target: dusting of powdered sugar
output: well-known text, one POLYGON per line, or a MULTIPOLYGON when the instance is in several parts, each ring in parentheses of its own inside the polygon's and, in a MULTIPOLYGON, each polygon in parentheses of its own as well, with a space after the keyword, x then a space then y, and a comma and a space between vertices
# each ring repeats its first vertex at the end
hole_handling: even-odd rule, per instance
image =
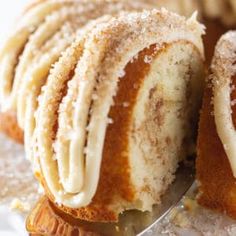
MULTIPOLYGON (((226 236, 233 236, 236 232, 236 222, 226 216, 208 210, 201 207, 194 201, 197 193, 196 184, 186 195, 176 208, 174 208, 171 212, 161 223, 157 224, 144 234, 141 236, 150 236, 157 235, 168 236, 183 235, 194 236, 198 235, 209 236, 219 235, 226 236), (193 206, 191 210, 185 206, 187 205, 186 200, 192 202, 193 206)), ((8 204, 9 207, 14 203, 18 202, 26 204, 28 209, 37 202, 35 201, 39 196, 38 185, 33 176, 31 167, 28 161, 24 157, 24 151, 22 146, 14 143, 3 135, 0 135, 0 156, 1 160, 0 171, 0 200, 1 204, 8 204)))
MULTIPOLYGON (((39 196, 38 191, 38 184, 34 178, 32 168, 29 162, 25 158, 23 146, 17 144, 8 139, 4 135, 0 134, 0 158, 1 162, 0 169, 0 204, 6 204, 9 206, 14 202, 16 198, 20 201, 30 206, 35 203, 39 196)), ((27 208, 30 209, 30 207, 27 208)))
POLYGON ((186 195, 181 201, 167 216, 163 221, 158 224, 154 225, 149 231, 144 234, 144 236, 162 235, 163 236, 213 236, 217 235, 226 236, 232 236, 236 235, 236 221, 226 216, 204 208, 198 205, 196 200, 197 190, 197 186, 193 185, 186 195))

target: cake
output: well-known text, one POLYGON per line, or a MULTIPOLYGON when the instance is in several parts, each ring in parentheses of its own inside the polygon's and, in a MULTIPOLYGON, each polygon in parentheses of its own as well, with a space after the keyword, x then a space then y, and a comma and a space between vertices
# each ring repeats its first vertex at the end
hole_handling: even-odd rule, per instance
POLYGON ((44 188, 46 196, 62 211, 82 220, 105 222, 117 221, 120 214, 129 209, 137 209, 143 211, 151 211, 153 204, 160 204, 160 198, 174 179, 178 163, 194 152, 193 148, 196 136, 196 129, 203 88, 204 68, 204 52, 201 38, 205 28, 196 21, 196 14, 188 19, 164 10, 150 10, 153 6, 141 2, 134 3, 130 1, 56 1, 50 0, 36 2, 26 11, 16 30, 6 42, 1 53, 0 62, 2 76, 0 84, 1 106, 6 115, 10 114, 24 134, 24 141, 27 158, 31 161, 35 175, 44 188))
POLYGON ((200 120, 198 140, 198 154, 196 166, 197 170, 197 177, 199 188, 199 195, 198 200, 200 204, 209 208, 225 213, 234 218, 236 218, 236 207, 235 200, 236 192, 235 179, 236 175, 235 156, 235 100, 236 96, 235 91, 235 61, 236 57, 235 53, 236 49, 236 32, 230 31, 221 37, 216 47, 207 82, 204 98, 203 106, 200 120))
POLYGON ((36 0, 26 8, 14 31, 6 41, 0 53, 0 130, 25 146, 26 156, 32 163, 34 174, 45 191, 45 195, 32 213, 27 222, 28 230, 33 232, 34 224, 40 223, 35 233, 50 233, 52 221, 55 233, 77 230, 81 235, 85 231, 76 223, 82 220, 89 222, 117 222, 121 214, 128 210, 151 211, 153 206, 161 203, 161 198, 174 179, 179 163, 195 153, 195 140, 197 135, 198 115, 203 95, 203 104, 199 123, 196 166, 199 191, 198 202, 205 207, 225 213, 236 219, 236 189, 235 184, 236 172, 235 147, 236 77, 235 72, 236 32, 230 31, 222 36, 215 47, 215 40, 229 28, 235 26, 236 5, 234 0, 205 0, 199 1, 191 0, 147 0, 129 1, 119 0, 36 0), (194 10, 199 10, 200 19, 206 23, 205 52, 208 63, 215 48, 207 80, 204 83, 205 71, 205 62, 202 38, 205 27, 197 22, 194 10), (159 10, 162 6, 174 12, 191 17, 187 19, 164 9, 159 10))
POLYGON ((26 111, 23 100, 26 94, 22 94, 23 90, 33 90, 32 93, 39 93, 44 80, 49 72, 51 65, 57 61, 61 54, 70 44, 75 38, 77 29, 82 28, 90 20, 95 19, 106 14, 114 15, 121 11, 140 11, 144 9, 149 9, 154 7, 141 2, 125 1, 105 1, 67 0, 46 0, 44 1, 35 1, 25 10, 21 18, 8 38, 5 43, 1 48, 0 53, 0 103, 1 109, 0 118, 6 122, 0 122, 0 130, 4 131, 9 136, 19 142, 23 143, 22 135, 24 128, 24 119, 25 113, 34 111, 26 111), (38 81, 36 88, 34 81, 38 81))
POLYGON ((76 40, 63 54, 50 73, 42 93, 39 98, 38 108, 35 118, 35 128, 33 133, 31 153, 32 159, 35 164, 35 174, 42 184, 49 198, 59 206, 64 211, 78 218, 90 221, 116 221, 120 213, 128 209, 151 210, 153 204, 160 203, 160 198, 174 178, 174 174, 180 161, 191 154, 191 145, 194 141, 194 124, 196 125, 203 86, 204 68, 203 49, 201 37, 203 29, 194 18, 187 20, 169 12, 153 10, 140 13, 128 13, 111 19, 103 18, 101 23, 93 22, 85 29, 81 31, 76 40))
POLYGON ((152 211, 153 206, 161 203, 161 198, 174 179, 179 163, 195 153, 195 143, 197 132, 198 117, 204 88, 205 64, 203 42, 204 26, 198 22, 194 13, 189 19, 163 9, 159 10, 153 8, 165 5, 182 14, 189 15, 198 4, 196 2, 178 1, 178 4, 165 1, 156 3, 152 1, 127 1, 45 0, 32 3, 24 12, 15 29, 4 45, 0 53, 0 102, 1 108, 0 129, 19 142, 24 144, 27 159, 31 161, 34 174, 44 191, 44 198, 31 214, 39 218, 47 232, 33 232, 32 228, 37 221, 27 220, 27 228, 34 233, 50 234, 51 221, 57 236, 61 231, 74 229, 64 227, 53 214, 54 210, 63 214, 62 218, 95 222, 117 222, 120 215, 129 210, 152 211))
POLYGON ((232 27, 236 25, 236 1, 234 0, 201 0, 201 10, 203 15, 211 19, 219 19, 224 25, 232 27))
POLYGON ((169 10, 188 17, 192 15, 194 11, 198 11, 198 16, 206 24, 208 33, 204 38, 204 42, 206 50, 206 58, 207 64, 211 59, 215 44, 221 34, 227 31, 227 27, 235 25, 235 5, 234 0, 229 0, 225 1, 219 0, 214 1, 210 0, 178 0, 174 1, 170 0, 140 0, 136 1, 126 0, 114 0, 110 1, 98 0, 93 0, 89 1, 83 0, 36 0, 29 4, 16 24, 15 29, 6 42, 1 51, 0 62, 0 72, 1 76, 0 83, 0 105, 1 103, 0 119, 5 121, 0 123, 0 130, 18 142, 23 143, 23 131, 24 113, 26 113, 22 104, 25 95, 21 94, 18 95, 19 88, 26 85, 19 83, 23 77, 31 77, 35 75, 44 77, 49 69, 51 64, 58 60, 59 55, 73 40, 77 27, 81 27, 85 22, 98 17, 104 14, 115 14, 121 10, 134 11, 139 11, 143 9, 151 9, 164 7, 169 10), (49 48, 51 44, 53 52, 46 52, 52 55, 43 62, 38 60, 42 55, 36 56, 41 49, 41 45, 46 44, 49 48), (41 63, 41 68, 44 67, 40 73, 34 70, 34 64, 41 63), (53 47, 53 40, 60 42, 60 48, 53 47), (16 103, 22 103, 18 111, 16 103), (79 18, 80 12, 83 17, 79 18), (63 40, 58 40, 62 36, 63 40))

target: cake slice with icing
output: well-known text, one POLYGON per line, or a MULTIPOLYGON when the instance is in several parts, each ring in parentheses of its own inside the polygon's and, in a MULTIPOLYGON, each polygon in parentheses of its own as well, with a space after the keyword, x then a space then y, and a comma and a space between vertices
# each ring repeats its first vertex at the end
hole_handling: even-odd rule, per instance
POLYGON ((78 218, 93 221, 116 221, 119 214, 128 209, 151 210, 154 204, 160 203, 160 198, 172 181, 179 162, 192 152, 191 147, 194 142, 195 132, 203 85, 204 67, 203 48, 201 36, 204 31, 202 26, 193 18, 187 19, 164 10, 160 11, 155 10, 139 13, 124 13, 107 21, 97 24, 91 30, 81 31, 78 38, 64 54, 51 72, 42 93, 39 98, 39 106, 36 116, 36 124, 33 140, 34 151, 33 156, 38 165, 39 169, 35 171, 37 176, 43 185, 49 198, 54 202, 64 211, 78 218))

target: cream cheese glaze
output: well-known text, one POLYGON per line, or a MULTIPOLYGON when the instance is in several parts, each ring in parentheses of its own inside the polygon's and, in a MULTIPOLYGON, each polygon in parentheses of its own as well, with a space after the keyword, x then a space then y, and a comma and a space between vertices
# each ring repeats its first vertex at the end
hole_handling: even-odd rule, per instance
POLYGON ((0 75, 2 79, 0 81, 0 97, 1 107, 2 111, 7 111, 12 109, 16 110, 17 92, 16 90, 11 88, 17 87, 20 81, 14 81, 15 67, 17 64, 20 55, 31 34, 32 34, 45 19, 45 17, 53 12, 58 10, 66 6, 71 6, 76 2, 72 1, 62 0, 57 1, 53 0, 48 1, 38 4, 34 5, 31 10, 26 12, 21 18, 18 25, 16 30, 8 38, 8 39, 1 49, 0 58, 0 75), (17 84, 14 85, 14 82, 17 84))
POLYGON ((214 114, 217 131, 223 145, 231 166, 234 177, 236 177, 236 132, 235 127, 232 120, 231 95, 232 90, 231 85, 231 78, 236 74, 236 68, 235 64, 236 56, 235 52, 236 48, 236 32, 229 32, 222 37, 218 43, 216 52, 212 67, 212 71, 214 72, 213 83, 213 94, 214 114))
POLYGON ((34 34, 30 37, 29 41, 26 45, 17 68, 12 91, 12 96, 15 97, 19 96, 17 100, 17 119, 20 126, 24 131, 24 125, 28 123, 25 122, 26 102, 26 98, 32 93, 36 92, 36 96, 39 92, 38 91, 31 91, 41 87, 36 85, 38 83, 44 84, 44 79, 40 79, 42 77, 46 78, 52 65, 57 61, 61 54, 70 44, 74 40, 76 29, 80 24, 79 20, 81 13, 73 7, 69 8, 65 8, 50 15, 34 34), (37 65, 42 63, 42 66, 37 65))
POLYGON ((96 24, 88 30, 81 30, 77 40, 64 54, 50 74, 42 94, 39 99, 39 107, 36 117, 36 128, 34 136, 34 158, 38 158, 42 176, 50 192, 58 203, 71 208, 77 208, 89 205, 96 192, 98 184, 106 129, 109 121, 108 114, 117 90, 118 82, 126 65, 142 50, 154 44, 158 44, 158 50, 162 50, 162 45, 172 43, 181 40, 185 40, 195 45, 203 55, 202 43, 199 36, 204 32, 203 28, 193 17, 186 21, 186 19, 162 10, 161 12, 154 10, 149 12, 124 14, 117 18, 108 19, 104 18, 103 23, 96 24), (76 72, 71 74, 72 70, 76 72))
MULTIPOLYGON (((62 23, 72 17, 72 15, 81 15, 80 21, 86 21, 91 14, 91 18, 98 17, 101 11, 113 14, 114 13, 122 10, 147 9, 151 8, 151 6, 144 3, 126 2, 112 1, 99 1, 89 2, 85 0, 48 0, 37 3, 22 15, 13 32, 10 34, 5 43, 1 48, 0 55, 0 74, 2 79, 0 81, 0 100, 1 110, 4 112, 17 110, 18 87, 20 86, 22 76, 26 70, 25 65, 27 61, 29 62, 35 49, 39 47, 55 30, 62 25, 62 23), (40 32, 42 36, 37 38, 34 32, 44 23, 44 30, 46 26, 45 20, 48 25, 48 31, 40 32), (25 52, 25 46, 29 40, 32 43, 27 52, 25 52), (21 61, 21 53, 25 53, 24 57, 21 61), (19 69, 16 67, 20 61, 19 69), (51 17, 51 21, 46 19, 51 17), (36 37, 31 40, 31 36, 36 37), (58 19, 55 18, 60 15, 58 19)), ((24 123, 21 119, 24 115, 24 111, 20 111, 19 117, 19 123, 22 129, 24 123)), ((43 31, 43 25, 40 29, 43 31)))
MULTIPOLYGON (((56 3, 61 7, 54 9, 51 5, 55 3, 55 1, 49 1, 51 8, 55 10, 48 14, 36 28, 28 38, 17 66, 14 74, 10 75, 12 79, 8 77, 3 77, 7 81, 12 80, 12 89, 7 92, 3 87, 3 92, 9 93, 7 98, 3 99, 7 109, 13 110, 17 112, 17 118, 19 126, 25 131, 24 139, 27 159, 32 159, 32 137, 35 126, 35 120, 34 115, 38 105, 37 97, 40 95, 41 89, 46 82, 51 66, 57 61, 61 54, 74 40, 76 36, 76 30, 83 27, 91 19, 96 18, 106 13, 113 14, 117 14, 118 11, 123 10, 138 11, 142 9, 148 8, 151 6, 141 3, 137 3, 127 2, 123 3, 118 1, 111 2, 107 1, 99 1, 92 3, 80 0, 82 1, 68 1, 63 5, 64 0, 56 3), (11 101, 16 101, 13 103, 7 103, 8 99, 11 101)), ((8 40, 16 43, 18 38, 14 35, 8 40)), ((9 57, 8 53, 3 53, 4 57, 9 57)), ((24 16, 28 19, 30 17, 24 16)))

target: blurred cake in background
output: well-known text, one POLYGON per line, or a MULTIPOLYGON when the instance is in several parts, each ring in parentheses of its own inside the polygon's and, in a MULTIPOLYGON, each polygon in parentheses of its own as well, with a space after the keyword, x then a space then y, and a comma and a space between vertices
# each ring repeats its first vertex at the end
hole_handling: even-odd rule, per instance
POLYGON ((231 31, 221 37, 216 47, 207 82, 204 98, 203 107, 201 115, 198 140, 197 177, 199 188, 199 202, 203 205, 216 210, 226 213, 231 217, 236 218, 236 189, 235 180, 236 174, 235 155, 236 151, 235 144, 235 80, 235 74, 236 70, 235 66, 236 56, 236 31, 231 31))

